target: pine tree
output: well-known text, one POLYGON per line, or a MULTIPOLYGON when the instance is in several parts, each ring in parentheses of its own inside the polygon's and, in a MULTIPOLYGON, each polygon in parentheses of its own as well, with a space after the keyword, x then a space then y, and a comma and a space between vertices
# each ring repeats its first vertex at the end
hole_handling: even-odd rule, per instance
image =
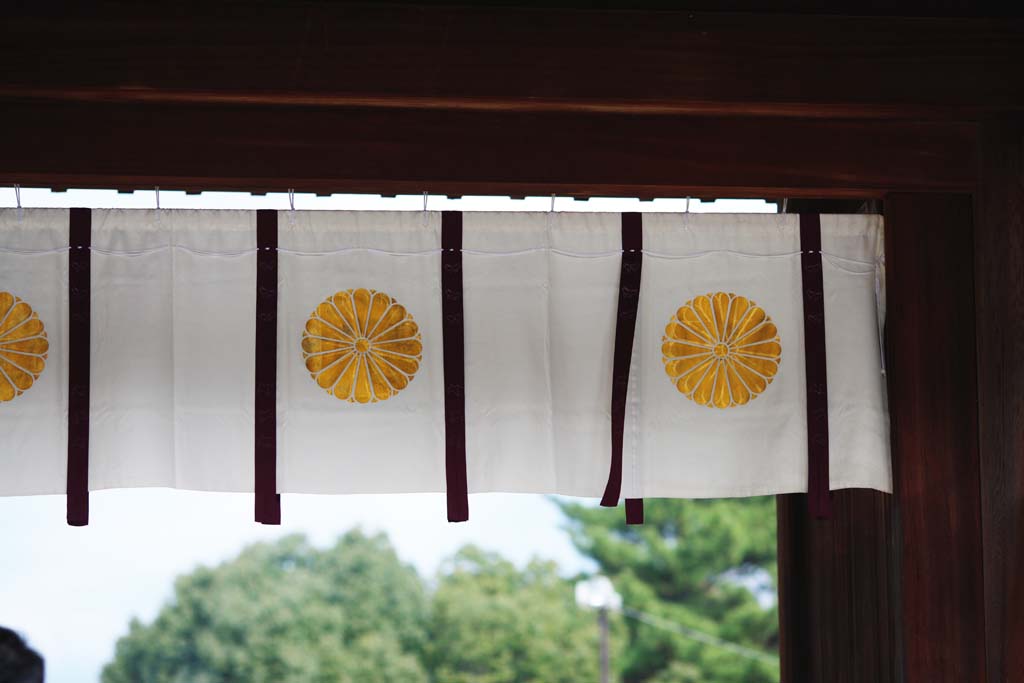
POLYGON ((560 501, 575 546, 598 565, 599 571, 612 579, 627 609, 651 615, 661 627, 633 618, 627 619, 628 643, 618 665, 624 683, 773 683, 779 680, 778 662, 773 660, 778 648, 778 621, 776 607, 762 607, 744 579, 764 577, 774 586, 777 576, 774 498, 703 500, 647 500, 644 525, 627 526, 620 511, 560 501), (678 632, 689 628, 750 650, 746 656, 734 650, 708 644, 678 632))

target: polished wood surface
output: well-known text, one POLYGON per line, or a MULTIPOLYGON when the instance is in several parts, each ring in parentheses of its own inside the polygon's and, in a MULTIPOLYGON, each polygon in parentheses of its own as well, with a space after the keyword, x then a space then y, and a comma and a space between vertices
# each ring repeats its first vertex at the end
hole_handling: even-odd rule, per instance
POLYGON ((0 184, 19 183, 25 186, 144 188, 219 190, 399 193, 608 196, 678 196, 729 197, 831 196, 879 197, 891 189, 922 191, 972 191, 976 180, 975 129, 969 123, 798 120, 777 118, 627 116, 616 114, 486 112, 315 108, 21 102, 4 104, 4 125, 0 127, 0 184))
MULTIPOLYGON (((0 101, 5 123, 0 129, 0 183, 47 186, 281 191, 473 194, 562 195, 879 197, 890 191, 974 191, 977 171, 974 119, 992 110, 1024 107, 1024 18, 874 17, 527 7, 459 7, 314 1, 151 4, 107 0, 99 3, 23 3, 6 13, 0 28, 0 101)), ((945 3, 943 14, 963 6, 945 3)))
MULTIPOLYGON (((319 1, 199 3, 140 3, 108 0, 88 3, 22 3, 0 23, 0 98, 32 97, 59 100, 445 109, 733 115, 940 119, 974 117, 993 110, 1024 107, 1024 22, 1021 18, 861 16, 611 9, 585 11, 570 7, 460 7, 319 1)), ((948 14, 965 3, 944 3, 948 14)))
POLYGON ((892 537, 892 496, 874 490, 851 489, 832 492, 832 518, 816 520, 808 514, 806 494, 777 495, 779 578, 780 658, 784 683, 863 683, 893 683, 897 681, 898 655, 896 647, 897 607, 894 583, 896 563, 892 537))
POLYGON ((899 514, 898 543, 900 567, 901 635, 906 683, 982 683, 986 680, 982 542, 977 416, 978 403, 975 331, 974 264, 971 196, 963 195, 892 194, 885 199, 887 306, 886 340, 893 455, 895 504, 899 514))
POLYGON ((997 118, 983 124, 981 142, 982 181, 976 204, 975 260, 977 324, 982 523, 984 544, 986 639, 990 683, 1024 680, 1024 117, 997 118))

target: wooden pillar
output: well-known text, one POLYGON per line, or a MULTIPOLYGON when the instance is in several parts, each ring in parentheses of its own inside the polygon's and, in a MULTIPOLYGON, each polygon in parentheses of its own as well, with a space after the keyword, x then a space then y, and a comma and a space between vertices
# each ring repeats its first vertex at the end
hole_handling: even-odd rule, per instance
POLYGON ((891 683, 897 680, 893 594, 891 584, 891 496, 880 492, 858 488, 833 492, 833 514, 829 520, 815 520, 808 514, 806 494, 777 495, 779 572, 780 656, 783 683, 891 683))
POLYGON ((907 683, 985 683, 985 622, 982 585, 982 550, 977 413, 974 271, 971 197, 964 195, 922 194, 891 194, 885 198, 887 279, 887 345, 890 413, 893 439, 894 490, 899 518, 900 620, 904 676, 907 683))
POLYGON ((977 320, 979 423, 986 649, 989 683, 1019 683, 1024 681, 1024 116, 1018 115, 984 123, 981 130, 980 185, 976 204, 975 259, 975 296, 977 320))
MULTIPOLYGON (((894 683, 898 671, 895 635, 896 605, 894 597, 895 570, 892 525, 892 496, 863 488, 833 492, 833 517, 820 521, 809 516, 806 494, 777 495, 780 629, 780 655, 783 683, 894 683)), ((858 200, 789 200, 788 212, 848 213, 878 212, 878 203, 858 200)))

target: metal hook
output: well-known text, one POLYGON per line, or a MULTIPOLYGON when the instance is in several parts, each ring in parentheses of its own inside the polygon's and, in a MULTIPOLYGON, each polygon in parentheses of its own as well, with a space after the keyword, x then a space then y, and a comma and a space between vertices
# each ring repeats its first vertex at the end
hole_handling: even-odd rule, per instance
POLYGON ((22 222, 23 215, 23 211, 21 202, 20 189, 20 184, 14 184, 14 188, 16 200, 17 214, 17 219, 18 223, 22 222))
POLYGON ((295 193, 294 188, 289 188, 287 192, 290 210, 287 213, 288 224, 290 228, 294 229, 295 225, 295 193))
POLYGON ((547 213, 547 217, 545 229, 545 233, 546 247, 550 249, 552 242, 553 220, 556 195, 552 193, 550 207, 547 213))
MULTIPOLYGON (((155 193, 155 200, 156 210, 154 216, 154 222, 159 226, 161 222, 160 187, 156 185, 154 189, 155 193)), ((173 235, 170 235, 169 238, 173 244, 173 235)))
POLYGON ((687 197, 686 198, 685 209, 685 213, 690 213, 690 202, 691 198, 689 196, 687 197))

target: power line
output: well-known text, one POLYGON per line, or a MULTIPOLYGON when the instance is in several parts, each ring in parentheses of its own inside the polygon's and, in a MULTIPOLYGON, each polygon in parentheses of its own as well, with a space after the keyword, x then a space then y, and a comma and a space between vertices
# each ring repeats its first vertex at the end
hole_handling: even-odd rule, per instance
POLYGON ((620 611, 628 617, 655 627, 670 631, 705 644, 728 650, 738 655, 771 663, 778 664, 778 658, 763 652, 729 641, 724 640, 717 637, 660 617, 627 607, 623 606, 620 611))

